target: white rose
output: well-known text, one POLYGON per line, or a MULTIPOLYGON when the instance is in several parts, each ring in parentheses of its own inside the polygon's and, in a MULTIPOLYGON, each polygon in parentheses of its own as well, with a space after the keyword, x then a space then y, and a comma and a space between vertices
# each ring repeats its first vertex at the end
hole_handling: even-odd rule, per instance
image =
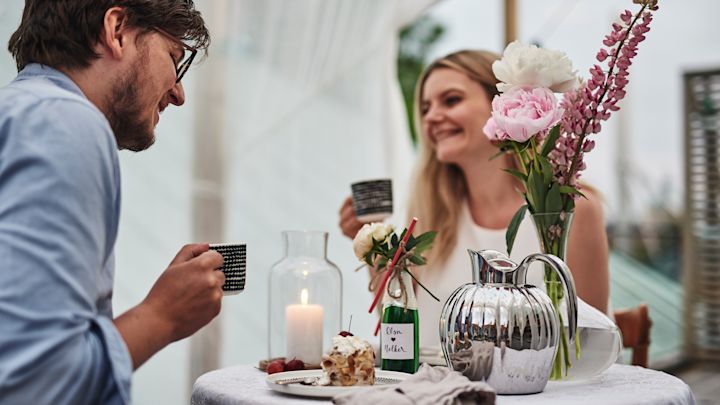
POLYGON ((387 238, 393 231, 392 225, 385 225, 381 223, 372 224, 372 238, 376 241, 380 242, 384 242, 387 238))
POLYGON ((379 242, 384 242, 393 231, 392 225, 385 225, 382 223, 373 223, 369 224, 365 224, 357 233, 353 241, 353 249, 355 254, 360 260, 364 260, 364 256, 372 249, 373 244, 373 240, 379 242))
POLYGON ((370 224, 365 224, 357 233, 353 240, 353 249, 355 254, 360 260, 364 260, 364 256, 369 252, 373 245, 372 229, 370 224))
POLYGON ((493 63, 492 68, 497 79, 501 82, 497 84, 497 88, 500 92, 504 92, 514 86, 531 87, 546 87, 553 91, 562 93, 576 89, 578 85, 577 72, 572 70, 572 62, 565 53, 538 47, 534 45, 526 45, 515 40, 506 47, 500 60, 493 63))

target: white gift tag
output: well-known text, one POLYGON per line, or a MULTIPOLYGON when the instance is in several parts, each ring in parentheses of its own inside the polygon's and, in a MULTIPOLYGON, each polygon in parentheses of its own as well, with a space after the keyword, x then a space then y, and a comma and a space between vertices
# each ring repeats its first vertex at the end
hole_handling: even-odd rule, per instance
POLYGON ((410 323, 381 323, 381 358, 393 360, 412 360, 414 357, 414 324, 410 323))

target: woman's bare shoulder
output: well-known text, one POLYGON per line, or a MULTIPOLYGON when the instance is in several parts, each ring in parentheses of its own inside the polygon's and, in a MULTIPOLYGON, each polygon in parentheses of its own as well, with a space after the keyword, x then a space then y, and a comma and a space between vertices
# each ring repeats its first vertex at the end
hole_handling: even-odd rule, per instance
POLYGON ((590 223, 604 225, 604 217, 603 200, 601 196, 597 191, 588 190, 583 192, 587 198, 580 197, 575 200, 575 209, 574 222, 590 223))

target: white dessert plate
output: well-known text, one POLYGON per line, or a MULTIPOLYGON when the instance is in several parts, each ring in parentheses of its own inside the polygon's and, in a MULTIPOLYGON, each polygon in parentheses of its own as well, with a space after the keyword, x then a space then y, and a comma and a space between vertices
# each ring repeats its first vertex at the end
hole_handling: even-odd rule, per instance
POLYGON ((396 384, 408 378, 410 374, 400 372, 381 370, 376 368, 376 384, 372 386, 351 386, 347 387, 337 386, 326 386, 304 385, 299 383, 307 379, 318 378, 322 377, 322 370, 309 370, 293 371, 271 374, 266 377, 266 382, 270 389, 280 393, 301 396, 324 398, 331 398, 338 394, 347 392, 350 390, 359 390, 366 389, 370 387, 396 384))
POLYGON ((438 348, 432 347, 422 347, 421 345, 419 353, 419 363, 426 363, 433 366, 446 366, 446 362, 443 354, 439 347, 438 348))

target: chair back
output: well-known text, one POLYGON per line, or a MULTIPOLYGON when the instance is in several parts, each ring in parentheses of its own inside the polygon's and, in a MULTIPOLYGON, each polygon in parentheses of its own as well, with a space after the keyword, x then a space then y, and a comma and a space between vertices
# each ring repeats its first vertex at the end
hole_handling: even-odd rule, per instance
POLYGON ((652 322, 649 316, 648 308, 646 304, 642 303, 638 306, 633 308, 618 310, 614 312, 615 321, 622 334, 624 348, 632 348, 632 359, 631 364, 646 367, 648 366, 648 355, 650 340, 650 331, 652 322))

